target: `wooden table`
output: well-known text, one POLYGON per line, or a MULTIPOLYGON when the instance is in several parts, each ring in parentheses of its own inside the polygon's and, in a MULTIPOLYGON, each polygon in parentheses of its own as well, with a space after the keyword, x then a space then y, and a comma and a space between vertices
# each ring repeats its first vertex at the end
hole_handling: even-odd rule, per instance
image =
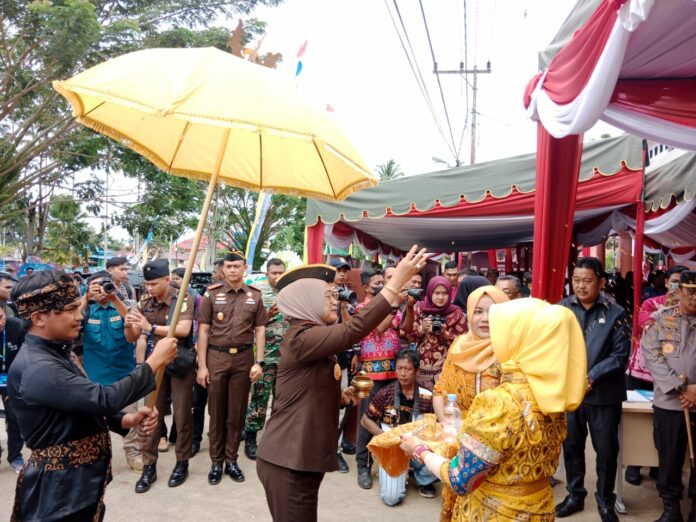
POLYGON ((623 466, 658 467, 658 456, 653 439, 653 407, 652 402, 631 402, 625 401, 622 405, 622 416, 619 428, 619 452, 616 481, 617 491, 616 510, 622 514, 626 514, 627 510, 623 501, 623 466))

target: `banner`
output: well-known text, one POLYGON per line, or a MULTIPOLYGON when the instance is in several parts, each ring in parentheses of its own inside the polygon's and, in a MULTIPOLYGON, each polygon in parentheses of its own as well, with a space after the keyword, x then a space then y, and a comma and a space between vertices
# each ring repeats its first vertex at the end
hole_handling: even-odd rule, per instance
POLYGON ((247 261, 250 273, 253 262, 258 241, 264 221, 271 203, 272 197, 270 193, 266 191, 260 191, 259 194, 256 207, 255 217, 250 231, 245 254, 247 261))

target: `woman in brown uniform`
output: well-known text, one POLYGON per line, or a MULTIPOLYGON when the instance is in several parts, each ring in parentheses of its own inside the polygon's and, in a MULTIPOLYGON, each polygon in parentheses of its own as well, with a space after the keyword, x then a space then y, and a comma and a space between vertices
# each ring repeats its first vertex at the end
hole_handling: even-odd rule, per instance
POLYGON ((325 473, 339 469, 336 454, 337 429, 341 396, 340 383, 341 373, 335 355, 349 348, 374 329, 389 315, 395 313, 401 301, 400 290, 423 266, 427 257, 424 250, 417 252, 415 245, 398 265, 390 283, 366 306, 347 322, 336 324, 337 299, 332 285, 335 268, 325 265, 310 265, 289 271, 278 280, 278 308, 291 325, 281 345, 273 410, 257 452, 257 472, 264 488, 274 522, 296 521, 309 522, 317 520, 318 491, 325 473))

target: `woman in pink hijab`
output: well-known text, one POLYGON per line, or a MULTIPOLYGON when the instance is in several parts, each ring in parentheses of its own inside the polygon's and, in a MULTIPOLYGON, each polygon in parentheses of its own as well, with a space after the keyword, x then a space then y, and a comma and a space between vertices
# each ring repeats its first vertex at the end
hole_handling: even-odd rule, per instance
POLYGON ((430 280, 427 286, 424 300, 415 304, 413 321, 406 320, 404 329, 412 341, 416 342, 420 360, 420 366, 418 372, 418 384, 432 390, 436 380, 442 370, 448 349, 456 337, 467 331, 467 324, 465 315, 461 309, 452 303, 451 294, 451 286, 447 278, 440 276, 436 276, 430 280))

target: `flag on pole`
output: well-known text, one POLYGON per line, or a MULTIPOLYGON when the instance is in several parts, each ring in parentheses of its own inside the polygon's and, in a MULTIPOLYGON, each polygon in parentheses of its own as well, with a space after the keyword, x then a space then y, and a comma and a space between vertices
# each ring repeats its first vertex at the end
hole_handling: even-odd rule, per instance
POLYGON ((247 266, 252 267, 259 236, 260 238, 261 229, 265 220, 272 198, 270 193, 266 191, 260 191, 257 202, 256 207, 255 217, 250 231, 245 253, 247 261, 247 266))
POLYGON ((297 53, 297 57, 298 59, 302 57, 302 56, 306 50, 307 44, 307 42, 308 44, 307 39, 300 48, 297 53))

